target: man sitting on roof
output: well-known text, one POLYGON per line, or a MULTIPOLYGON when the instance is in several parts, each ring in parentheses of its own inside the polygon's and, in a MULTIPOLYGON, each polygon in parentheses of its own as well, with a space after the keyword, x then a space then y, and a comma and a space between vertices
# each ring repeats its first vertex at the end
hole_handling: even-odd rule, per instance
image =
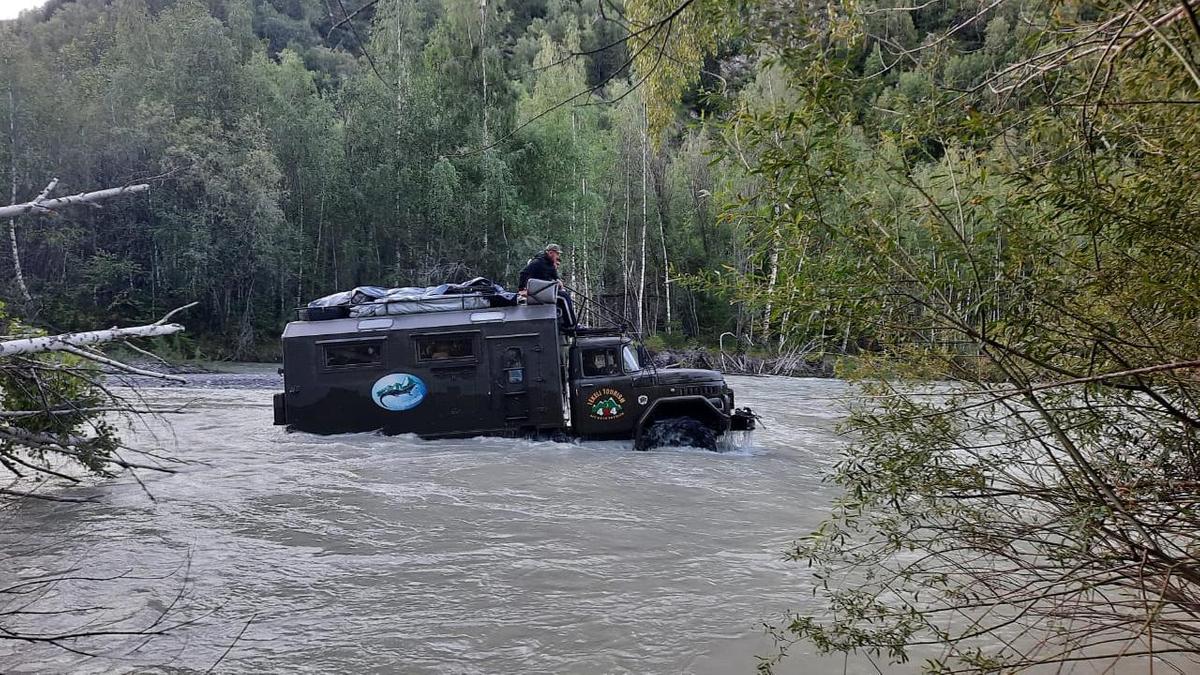
POLYGON ((538 279, 546 281, 556 281, 559 287, 558 294, 563 299, 573 323, 575 314, 571 297, 559 276, 558 271, 562 256, 562 248, 557 244, 547 244, 542 253, 530 259, 520 274, 518 283, 519 295, 523 297, 528 296, 527 285, 529 279, 538 279))

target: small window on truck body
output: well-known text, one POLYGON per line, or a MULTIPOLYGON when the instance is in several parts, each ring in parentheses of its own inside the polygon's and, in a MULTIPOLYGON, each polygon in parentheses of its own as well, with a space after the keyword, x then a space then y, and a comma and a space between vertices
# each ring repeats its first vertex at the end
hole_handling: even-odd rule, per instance
POLYGON ((507 385, 520 385, 524 383, 524 376, 525 366, 523 354, 521 349, 516 347, 510 347, 505 352, 503 364, 507 385))
POLYGON ((434 363, 443 361, 472 362, 476 361, 476 336, 473 332, 463 334, 451 334, 417 335, 413 336, 416 352, 417 363, 434 363))
POLYGON ((363 340, 343 341, 319 343, 322 349, 323 364, 326 369, 343 369, 379 366, 383 364, 383 340, 363 340))

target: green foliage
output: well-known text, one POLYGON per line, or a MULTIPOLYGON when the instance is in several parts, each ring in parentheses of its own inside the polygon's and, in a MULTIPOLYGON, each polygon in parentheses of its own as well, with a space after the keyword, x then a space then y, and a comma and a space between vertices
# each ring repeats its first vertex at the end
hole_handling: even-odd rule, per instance
POLYGON ((1200 300, 1196 269, 1200 200, 1194 188, 1200 129, 1195 55, 1200 33, 1180 18, 1159 32, 1113 33, 1118 19, 1149 23, 1180 15, 1166 2, 1139 11, 1104 3, 999 5, 992 14, 952 2, 907 11, 882 2, 847 7, 844 15, 810 12, 786 19, 761 5, 749 30, 762 54, 757 80, 741 92, 722 136, 724 156, 746 168, 721 217, 745 237, 746 265, 703 280, 756 309, 759 334, 775 341, 859 354, 845 374, 856 379, 863 395, 845 426, 848 444, 832 478, 846 491, 827 523, 797 544, 793 557, 814 567, 826 610, 779 627, 781 640, 807 639, 821 651, 862 652, 904 662, 920 644, 939 650, 925 666, 936 672, 1015 670, 1108 653, 1106 640, 1122 641, 1111 655, 1145 656, 1147 631, 1191 654, 1200 652, 1191 608, 1200 591, 1196 531, 1200 531, 1197 360, 1200 300), (1094 30, 1122 46, 1120 56, 1087 47, 1094 30), (943 382, 921 387, 913 380, 932 376, 943 382))
MULTIPOLYGON (((120 446, 116 428, 95 412, 109 402, 109 396, 95 384, 99 374, 94 363, 64 352, 48 352, 28 356, 7 358, 0 365, 0 409, 7 413, 0 425, 0 464, 12 474, 43 476, 35 466, 46 464, 48 455, 65 456, 68 462, 98 474, 107 474, 112 458, 120 446), (44 447, 47 439, 56 446, 52 451, 44 447)), ((4 332, 10 336, 35 337, 44 334, 9 318, 4 308, 0 304, 0 323, 6 326, 4 332)))
MULTIPOLYGON (((26 276, 37 302, 29 309, 64 331, 140 320, 197 299, 202 304, 189 320, 189 334, 218 357, 271 357, 280 328, 298 304, 353 285, 433 283, 480 274, 511 284, 528 257, 552 240, 569 246, 565 270, 576 287, 631 315, 641 299, 652 331, 666 328, 666 279, 703 270, 732 255, 733 240, 716 222, 711 197, 723 172, 707 168, 702 131, 686 129, 642 164, 643 90, 634 90, 619 25, 600 20, 600 4, 515 0, 481 5, 464 0, 383 0, 340 26, 320 1, 213 0, 122 1, 65 5, 0 28, 0 128, 15 130, 0 143, 0 179, 17 181, 17 199, 32 198, 53 175, 62 179, 59 194, 151 179, 153 190, 102 209, 23 218, 17 227, 26 276), (644 264, 639 247, 642 228, 649 234, 644 264), (571 97, 607 81, 588 100, 571 97), (625 95, 618 105, 595 105, 625 95)), ((728 305, 704 291, 675 287, 671 300, 673 329, 710 339, 728 324, 728 305)))

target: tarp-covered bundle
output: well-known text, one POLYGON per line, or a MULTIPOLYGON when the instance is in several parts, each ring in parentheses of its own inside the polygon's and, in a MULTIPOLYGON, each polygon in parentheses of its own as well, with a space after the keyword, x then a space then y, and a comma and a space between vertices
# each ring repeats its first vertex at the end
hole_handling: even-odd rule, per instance
POLYGON ((516 305, 516 294, 505 291, 503 287, 483 277, 477 277, 466 282, 425 287, 386 288, 374 286, 364 286, 326 296, 310 302, 301 317, 308 320, 314 320, 350 317, 354 318, 479 309, 498 306, 516 305))

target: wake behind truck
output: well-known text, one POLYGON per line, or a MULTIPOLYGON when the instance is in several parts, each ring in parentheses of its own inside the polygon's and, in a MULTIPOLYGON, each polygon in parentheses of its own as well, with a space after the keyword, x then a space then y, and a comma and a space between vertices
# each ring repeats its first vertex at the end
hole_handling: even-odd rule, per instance
POLYGON ((427 439, 479 436, 568 436, 601 439, 632 439, 635 450, 664 446, 689 446, 715 450, 727 432, 754 429, 755 415, 748 409, 735 409, 734 395, 719 371, 655 368, 644 356, 646 351, 622 328, 578 328, 553 284, 532 279, 527 303, 483 278, 462 284, 400 289, 361 288, 312 303, 282 333, 284 391, 274 397, 275 423, 295 430, 325 434, 380 430, 386 434, 412 433, 427 439))

